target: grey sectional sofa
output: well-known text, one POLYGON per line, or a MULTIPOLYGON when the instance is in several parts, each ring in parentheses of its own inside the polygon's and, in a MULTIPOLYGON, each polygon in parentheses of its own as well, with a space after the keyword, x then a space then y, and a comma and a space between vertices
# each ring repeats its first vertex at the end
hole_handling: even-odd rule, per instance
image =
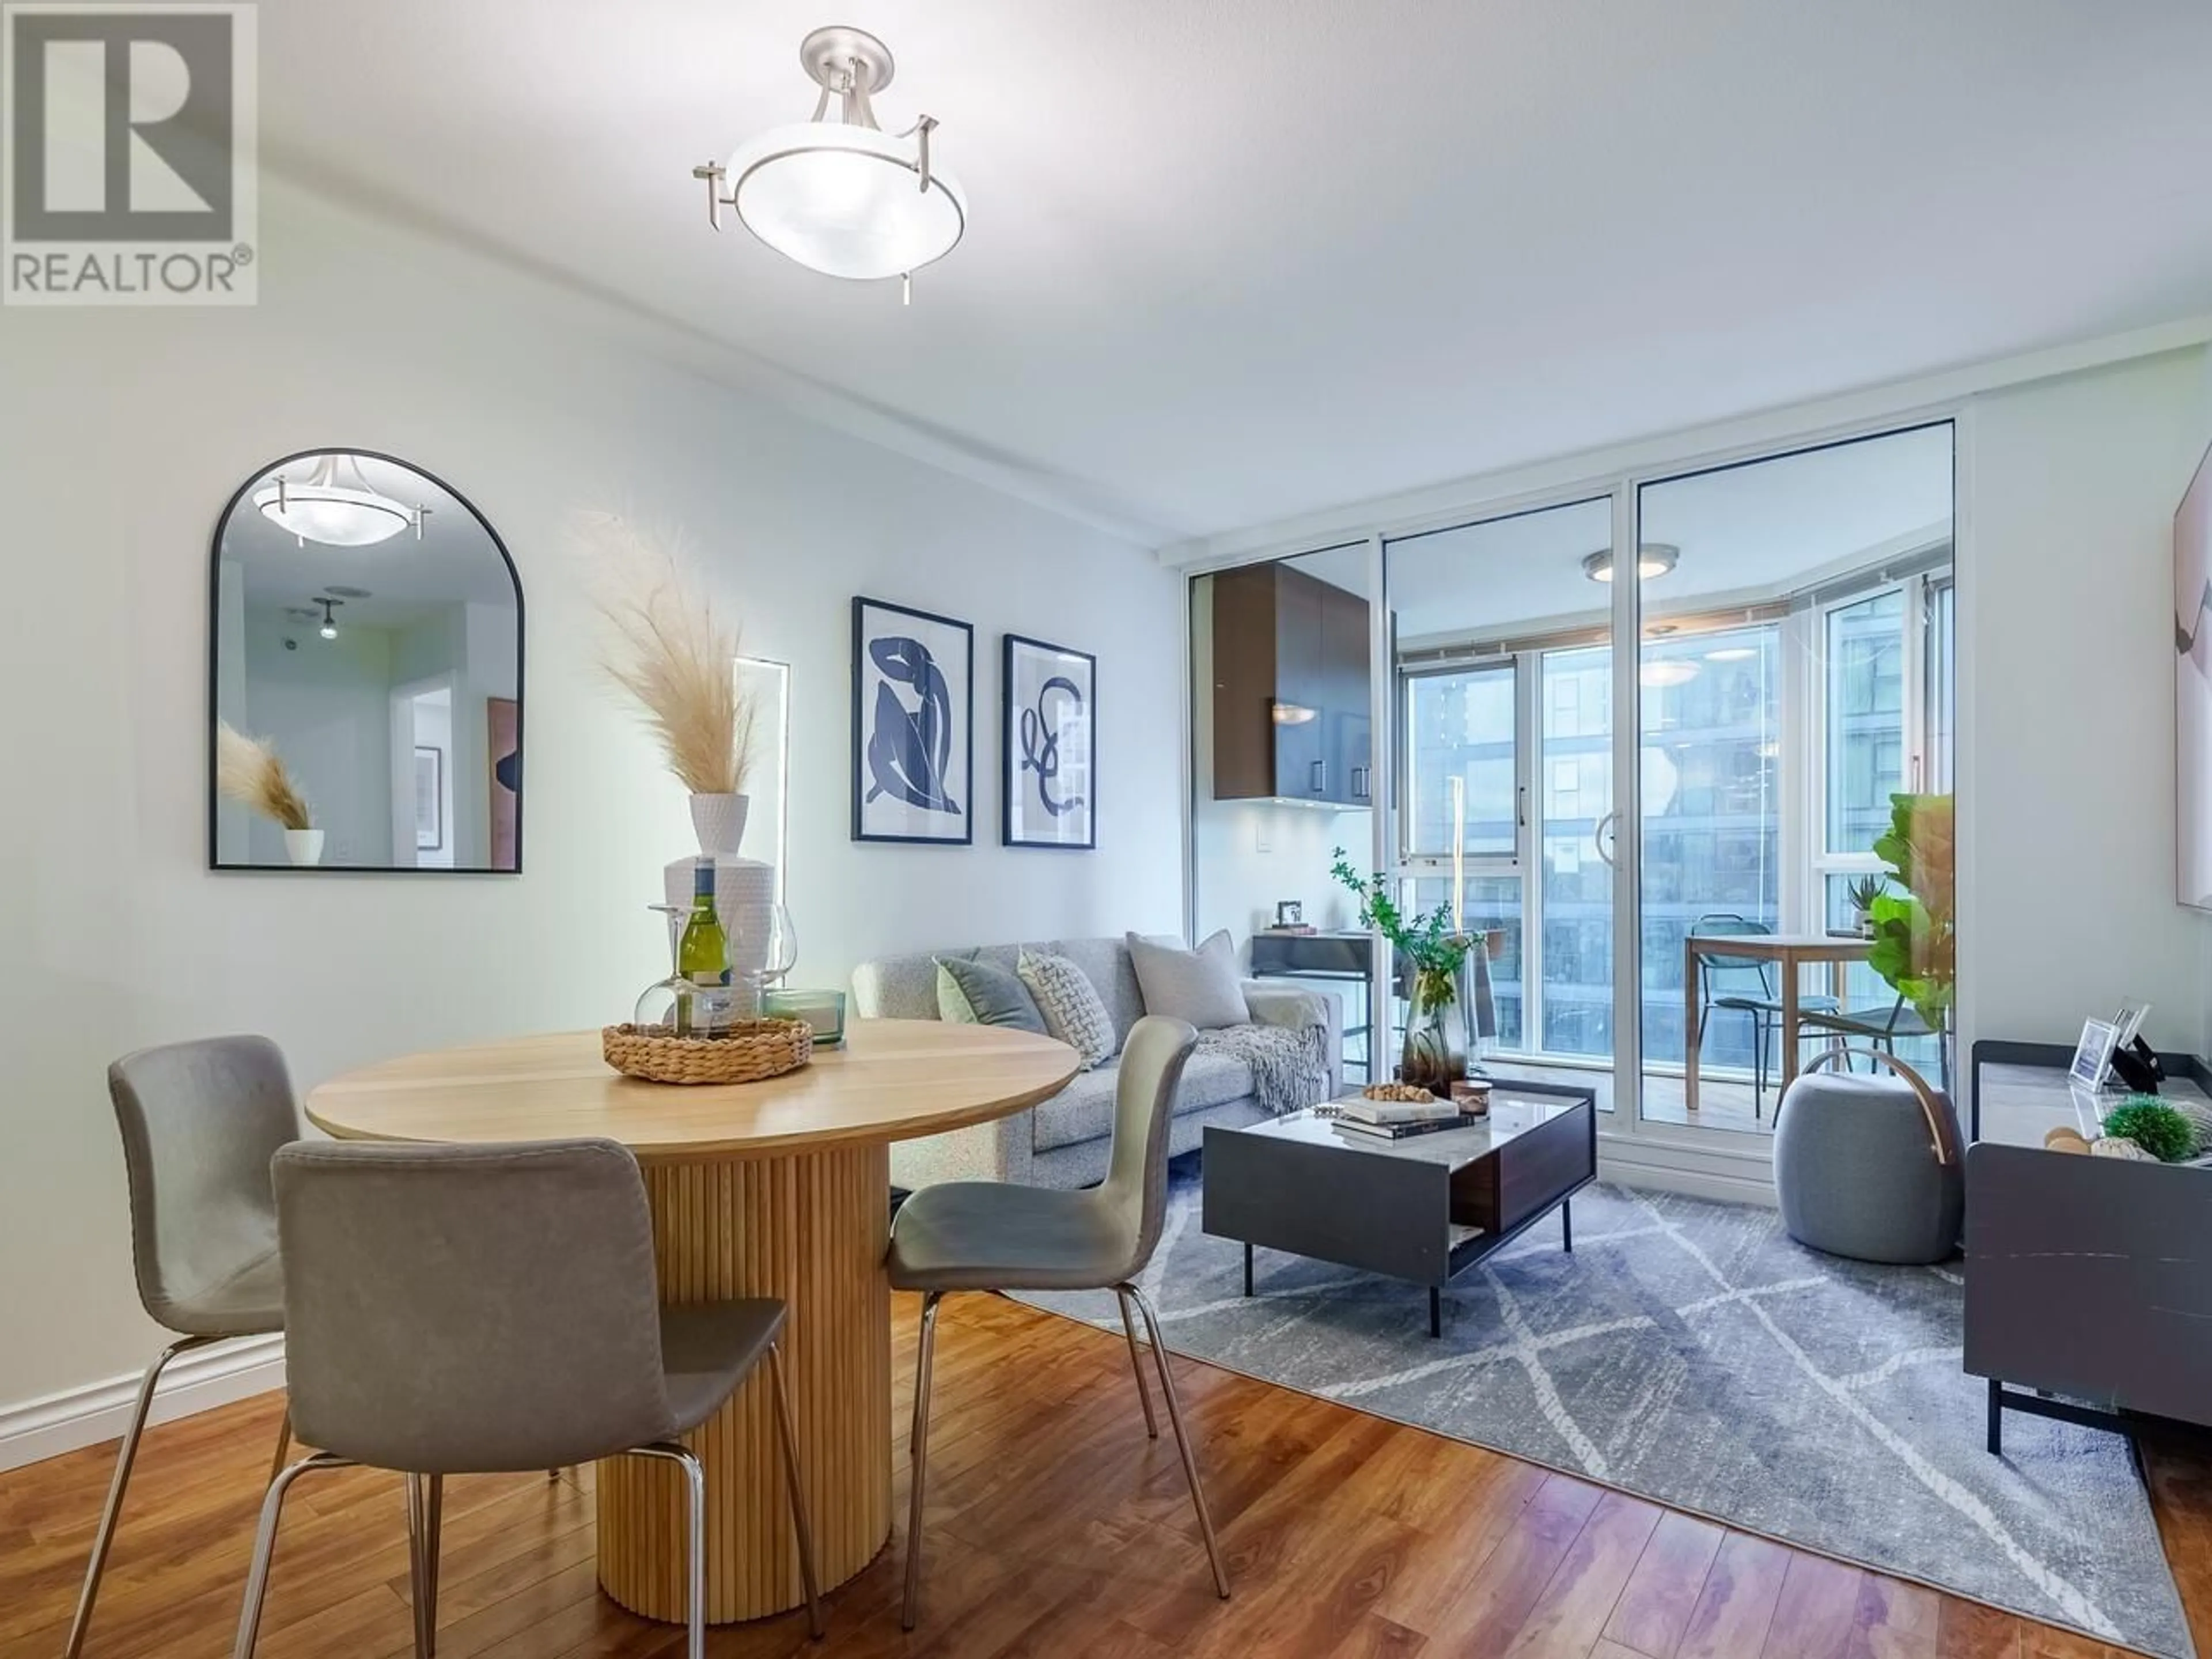
MULTIPOLYGON (((892 1149, 892 1179, 908 1188, 959 1179, 1001 1180, 1061 1188, 1084 1187, 1104 1178, 1118 1074, 1116 1057, 1076 1078, 1057 1097, 1006 1119, 923 1140, 896 1143, 892 1149)), ((1012 970, 1023 946, 1001 945, 888 957, 862 963, 854 974, 854 1012, 860 1018, 938 1018, 935 958, 958 957, 982 959, 1012 970)), ((1187 1066, 1170 1134, 1171 1156, 1196 1149, 1209 1124, 1245 1124, 1268 1115, 1255 1095, 1249 1067, 1237 1059, 1200 1050, 1187 1066)), ((1075 963, 1097 988, 1121 1041, 1146 1011, 1130 954, 1122 938, 1030 942, 1027 949, 1063 956, 1075 963)), ((1321 992, 1246 981, 1246 1004, 1255 1024, 1326 1027, 1330 1097, 1340 1089, 1341 1008, 1336 998, 1321 992)))

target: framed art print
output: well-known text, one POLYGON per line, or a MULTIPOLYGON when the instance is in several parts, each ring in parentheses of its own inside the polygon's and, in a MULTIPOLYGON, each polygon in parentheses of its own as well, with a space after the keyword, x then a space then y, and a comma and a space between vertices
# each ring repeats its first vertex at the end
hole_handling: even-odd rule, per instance
POLYGON ((1096 848, 1096 663, 1093 655, 1008 633, 1004 639, 1001 685, 1002 721, 1002 842, 1006 846, 1084 849, 1096 848))
POLYGON ((857 841, 968 844, 973 840, 973 629, 966 623, 858 596, 853 602, 853 838, 857 841))

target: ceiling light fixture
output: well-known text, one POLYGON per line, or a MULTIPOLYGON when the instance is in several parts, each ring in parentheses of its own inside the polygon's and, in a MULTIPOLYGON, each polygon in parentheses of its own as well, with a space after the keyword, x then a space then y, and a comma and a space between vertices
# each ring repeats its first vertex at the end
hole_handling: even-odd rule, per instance
POLYGON ((331 598, 319 598, 315 602, 323 607, 322 619, 319 630, 320 637, 326 641, 337 640, 338 633, 334 617, 334 608, 343 601, 331 598))
POLYGON ((253 493, 252 504, 269 520, 300 542, 350 547, 379 544, 411 526, 420 541, 428 507, 410 507, 372 489, 362 473, 358 456, 326 452, 319 457, 307 479, 295 482, 278 472, 273 482, 253 493))
POLYGON ((956 179, 933 163, 932 134, 939 123, 926 113, 900 134, 887 135, 878 128, 870 99, 891 83, 893 57, 879 39, 858 28, 835 27, 814 30, 801 44, 800 64, 822 89, 811 120, 772 128, 740 146, 725 163, 704 163, 692 170, 708 186, 710 225, 720 231, 724 206, 763 242, 793 261, 821 274, 856 280, 902 277, 948 253, 964 233, 968 201, 956 179), (840 102, 836 119, 827 118, 833 94, 840 102))
POLYGON ((1317 710, 1309 706, 1279 701, 1273 703, 1271 712, 1273 723, 1285 726, 1303 725, 1312 721, 1317 717, 1317 710))
POLYGON ((1641 666, 1639 682, 1647 688, 1665 689, 1684 685, 1698 678, 1701 671, 1698 663, 1678 658, 1648 660, 1641 666))
MULTIPOLYGON (((1641 580, 1649 580, 1672 572, 1679 562, 1680 550, 1674 544, 1647 542, 1638 549, 1638 574, 1641 580)), ((1611 583, 1613 574, 1613 556, 1611 549, 1603 549, 1584 556, 1581 562, 1583 572, 1589 579, 1600 583, 1611 583)))
POLYGON ((1732 646, 1715 649, 1704 653, 1705 661, 1721 663, 1749 660, 1759 655, 1759 648, 1751 646, 1732 646))

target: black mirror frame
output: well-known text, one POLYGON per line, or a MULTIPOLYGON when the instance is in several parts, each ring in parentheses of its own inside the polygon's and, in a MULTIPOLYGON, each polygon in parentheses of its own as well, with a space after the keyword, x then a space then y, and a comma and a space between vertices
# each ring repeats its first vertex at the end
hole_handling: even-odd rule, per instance
POLYGON ((222 556, 224 536, 233 516, 255 485, 273 472, 293 463, 330 453, 352 455, 404 468, 425 478, 465 507, 483 532, 504 562, 514 592, 516 624, 515 752, 519 782, 527 782, 526 611, 523 586, 510 551, 495 527, 472 501, 439 475, 413 461, 385 452, 352 446, 322 445, 295 452, 258 467, 232 492, 218 517, 210 546, 206 698, 207 866, 211 872, 231 874, 459 877, 520 876, 525 868, 526 789, 516 788, 515 860, 512 869, 482 866, 331 866, 225 863, 218 856, 218 826, 221 797, 216 787, 222 556))

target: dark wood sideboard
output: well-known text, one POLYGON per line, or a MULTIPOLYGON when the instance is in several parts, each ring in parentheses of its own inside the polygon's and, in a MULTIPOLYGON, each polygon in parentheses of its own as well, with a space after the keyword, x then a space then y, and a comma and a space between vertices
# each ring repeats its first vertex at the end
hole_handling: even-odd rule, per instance
MULTIPOLYGON (((2064 1122, 2094 1136, 2095 1114, 2067 1088, 2068 1046, 1983 1041, 1973 1045, 1970 1108, 1975 1139, 1967 1154, 1964 1370, 1988 1380, 1988 1450, 2001 1453, 2002 1413, 2013 1410, 2130 1434, 2148 1433, 2204 1442, 2212 1421, 2212 1170, 2045 1151, 2043 1133, 2064 1122)), ((2212 1095, 2201 1060, 2163 1054, 2167 1094, 2212 1095)))

